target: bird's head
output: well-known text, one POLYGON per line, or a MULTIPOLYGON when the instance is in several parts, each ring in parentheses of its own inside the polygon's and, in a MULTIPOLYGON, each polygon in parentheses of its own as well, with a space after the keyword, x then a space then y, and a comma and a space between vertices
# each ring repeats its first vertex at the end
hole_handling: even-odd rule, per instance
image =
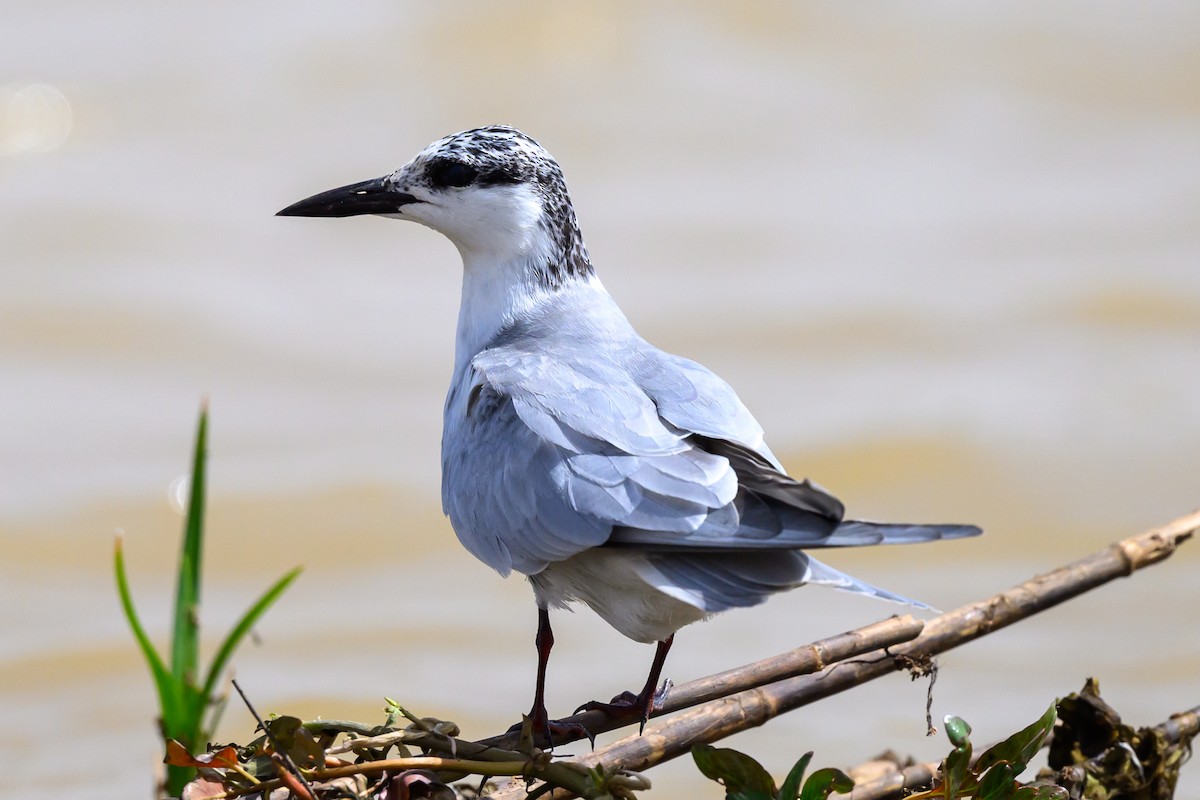
POLYGON ((389 175, 323 192, 278 211, 278 216, 340 217, 369 214, 419 222, 447 236, 461 250, 465 260, 506 261, 528 259, 538 262, 539 269, 568 274, 589 274, 591 269, 559 164, 537 142, 513 127, 493 126, 458 133, 433 142, 406 164, 389 175))

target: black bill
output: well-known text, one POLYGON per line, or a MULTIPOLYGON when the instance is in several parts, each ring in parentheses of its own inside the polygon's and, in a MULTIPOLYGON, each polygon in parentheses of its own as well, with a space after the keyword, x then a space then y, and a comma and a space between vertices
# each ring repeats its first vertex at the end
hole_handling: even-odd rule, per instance
POLYGON ((394 190, 388 186, 383 178, 377 178, 323 192, 297 202, 278 212, 276 216, 322 217, 344 217, 368 214, 393 214, 398 212, 402 206, 420 201, 412 195, 394 190))

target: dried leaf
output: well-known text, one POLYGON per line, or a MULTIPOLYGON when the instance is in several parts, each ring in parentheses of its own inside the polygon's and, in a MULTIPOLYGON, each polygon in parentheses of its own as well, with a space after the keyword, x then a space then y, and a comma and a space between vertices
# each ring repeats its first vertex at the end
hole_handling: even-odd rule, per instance
POLYGON ((300 719, 290 716, 281 716, 266 722, 266 726, 272 737, 297 766, 307 768, 324 766, 325 761, 325 750, 304 726, 300 719))
POLYGON ((1120 715, 1100 697, 1098 683, 1090 677, 1080 692, 1071 694, 1059 701, 1058 708, 1060 723, 1051 742, 1048 761, 1050 769, 1060 769, 1091 758, 1097 757, 1119 741, 1128 739, 1132 733, 1131 729, 1122 723, 1120 715))
POLYGON ((196 756, 191 755, 183 744, 174 739, 168 739, 164 763, 173 766, 200 768, 231 768, 237 765, 237 751, 231 744, 216 751, 196 756))
POLYGON ((181 800, 206 800, 210 798, 221 797, 229 791, 229 787, 216 778, 202 774, 185 785, 181 795, 181 800))

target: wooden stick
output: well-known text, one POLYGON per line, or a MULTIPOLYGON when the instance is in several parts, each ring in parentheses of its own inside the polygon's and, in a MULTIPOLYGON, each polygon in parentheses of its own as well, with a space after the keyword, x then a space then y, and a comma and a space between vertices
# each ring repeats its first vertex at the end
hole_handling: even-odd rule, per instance
POLYGON ((834 663, 915 639, 923 630, 925 623, 908 615, 896 616, 810 644, 773 657, 680 685, 671 691, 658 715, 670 713, 788 678, 817 672, 834 663))
POLYGON ((1174 714, 1165 722, 1155 727, 1164 735, 1167 742, 1172 744, 1177 743, 1184 739, 1191 739, 1200 734, 1200 705, 1186 711, 1174 714))
POLYGON ((848 796, 848 800, 899 800, 912 792, 930 787, 940 768, 940 762, 917 763, 905 767, 892 763, 888 769, 888 761, 873 761, 851 769, 848 773, 855 781, 855 787, 848 796), (862 779, 862 773, 869 773, 875 776, 868 779, 862 779))
MULTIPOLYGON (((912 640, 922 632, 925 623, 908 615, 899 615, 808 644, 785 653, 674 687, 668 694, 662 708, 655 711, 651 717, 657 717, 790 677, 817 672, 833 663, 912 640)), ((559 721, 566 724, 577 724, 594 736, 639 721, 638 712, 635 708, 628 718, 615 718, 602 711, 587 711, 559 721)), ((479 744, 506 749, 517 747, 517 733, 507 733, 481 740, 479 744)), ((560 745, 579 740, 583 735, 557 736, 554 744, 560 745)))
MULTIPOLYGON (((1200 510, 1163 526, 1119 542, 1102 551, 1025 582, 985 600, 964 606, 928 621, 919 637, 894 649, 886 648, 855 660, 832 664, 816 674, 789 678, 713 701, 648 725, 643 735, 627 737, 582 758, 579 762, 590 767, 621 768, 640 771, 690 751, 695 744, 714 742, 740 731, 760 725, 778 715, 900 669, 993 632, 1109 582, 1166 559, 1200 527, 1200 510)), ((507 797, 507 787, 494 795, 497 800, 507 797)))

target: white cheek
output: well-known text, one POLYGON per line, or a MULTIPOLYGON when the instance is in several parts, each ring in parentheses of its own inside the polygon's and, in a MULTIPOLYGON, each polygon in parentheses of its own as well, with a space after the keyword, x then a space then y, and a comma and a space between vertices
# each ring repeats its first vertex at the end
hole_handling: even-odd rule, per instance
POLYGON ((379 215, 394 219, 412 221, 448 234, 438 222, 439 213, 437 208, 423 203, 405 205, 398 213, 379 215))
POLYGON ((449 225, 441 229, 461 246, 471 250, 488 251, 500 258, 527 255, 541 247, 538 223, 542 212, 540 201, 534 192, 526 186, 501 189, 485 189, 464 198, 463 213, 452 231, 449 225), (469 219, 469 224, 461 224, 469 219))
POLYGON ((541 200, 534 190, 526 185, 513 186, 476 188, 438 196, 435 201, 420 202, 404 206, 398 213, 379 215, 391 218, 416 222, 443 234, 455 244, 468 260, 503 261, 514 258, 539 258, 551 245, 539 224, 542 214, 541 200))

